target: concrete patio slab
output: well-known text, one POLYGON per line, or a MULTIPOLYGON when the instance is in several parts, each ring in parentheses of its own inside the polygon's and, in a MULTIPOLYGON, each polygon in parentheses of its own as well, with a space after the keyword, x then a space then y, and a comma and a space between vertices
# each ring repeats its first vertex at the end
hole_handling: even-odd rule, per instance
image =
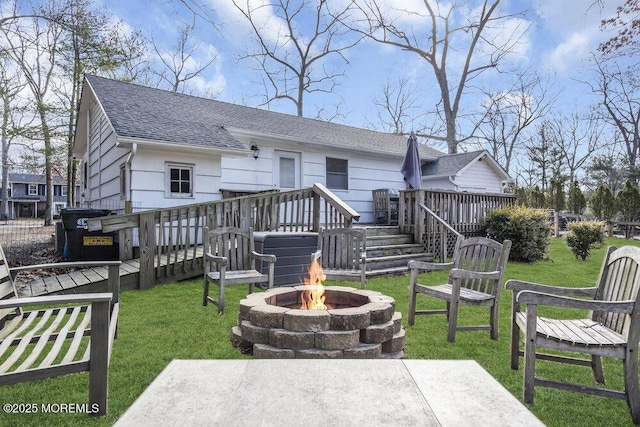
POLYGON ((406 360, 304 360, 253 359, 249 360, 173 360, 117 422, 115 426, 160 426, 171 425, 244 426, 248 425, 277 426, 449 426, 471 425, 478 426, 539 426, 543 425, 532 413, 474 361, 406 360))

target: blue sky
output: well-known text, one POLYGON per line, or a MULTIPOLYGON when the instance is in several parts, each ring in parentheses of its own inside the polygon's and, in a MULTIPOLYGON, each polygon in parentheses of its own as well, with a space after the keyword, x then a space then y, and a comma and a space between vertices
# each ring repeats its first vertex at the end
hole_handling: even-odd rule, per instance
MULTIPOLYGON (((560 92, 557 108, 580 109, 595 102, 585 85, 575 80, 585 75, 585 61, 606 36, 600 31, 599 24, 603 16, 611 16, 620 0, 604 0, 604 11, 593 5, 594 0, 503 0, 501 4, 508 10, 529 7, 534 24, 524 38, 520 50, 511 60, 552 76, 553 90, 560 92)), ((328 107, 340 102, 340 112, 345 116, 336 121, 355 126, 368 127, 377 121, 372 99, 380 98, 383 85, 387 80, 393 83, 400 78, 408 78, 416 88, 425 108, 432 107, 438 100, 437 91, 431 70, 417 55, 401 51, 366 41, 349 52, 350 65, 345 68, 346 76, 340 80, 340 86, 336 91, 339 97, 307 96, 306 101, 306 116, 312 116, 315 108, 328 107)), ((191 85, 193 89, 219 93, 218 100, 254 106, 260 102, 260 74, 251 69, 249 61, 237 61, 238 51, 248 48, 248 27, 234 9, 230 0, 207 0, 216 11, 215 20, 221 25, 220 30, 213 29, 209 24, 199 21, 197 30, 193 35, 193 42, 200 44, 203 57, 216 51, 217 59, 202 77, 191 85)), ((191 18, 183 8, 173 6, 165 0, 102 0, 108 9, 131 26, 139 29, 162 45, 169 46, 175 42, 178 34, 177 16, 183 14, 185 21, 191 18)), ((499 87, 504 77, 486 75, 482 84, 486 87, 499 87)), ((274 110, 294 114, 293 106, 283 102, 270 106, 274 110)), ((385 0, 409 7, 418 0, 385 0)))

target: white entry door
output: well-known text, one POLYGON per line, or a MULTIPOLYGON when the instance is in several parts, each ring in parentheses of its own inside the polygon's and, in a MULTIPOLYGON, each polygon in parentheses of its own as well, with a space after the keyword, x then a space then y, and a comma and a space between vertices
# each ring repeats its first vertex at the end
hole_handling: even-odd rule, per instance
POLYGON ((301 182, 300 153, 276 150, 275 153, 274 178, 274 186, 283 191, 301 188, 301 182))

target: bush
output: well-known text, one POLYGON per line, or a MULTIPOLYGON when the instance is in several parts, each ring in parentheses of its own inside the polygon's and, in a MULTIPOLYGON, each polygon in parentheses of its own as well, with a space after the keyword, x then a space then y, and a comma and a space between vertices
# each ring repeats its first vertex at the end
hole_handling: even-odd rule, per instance
POLYGON ((591 248, 598 247, 604 243, 605 235, 604 229, 605 227, 604 223, 599 221, 581 221, 579 222, 570 223, 568 227, 569 231, 566 236, 567 243, 576 258, 580 258, 584 261, 589 255, 591 248))
POLYGON ((511 206, 491 211, 485 218, 488 237, 501 242, 506 239, 513 241, 509 259, 527 262, 534 262, 545 258, 550 241, 551 227, 545 211, 537 210, 523 206, 511 206))

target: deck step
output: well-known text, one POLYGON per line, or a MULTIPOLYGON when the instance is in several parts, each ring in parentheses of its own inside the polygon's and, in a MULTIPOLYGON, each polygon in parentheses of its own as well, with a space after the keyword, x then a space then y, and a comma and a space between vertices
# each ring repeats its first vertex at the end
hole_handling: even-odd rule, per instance
POLYGON ((379 235, 367 236, 366 240, 367 242, 367 246, 382 246, 391 245, 406 244, 410 244, 414 243, 412 235, 404 234, 395 234, 393 235, 379 235))
POLYGON ((420 244, 409 243, 411 244, 385 245, 375 246, 371 246, 367 245, 367 258, 371 258, 387 256, 409 254, 423 253, 423 246, 420 244))
POLYGON ((380 270, 399 267, 405 267, 410 260, 433 261, 433 257, 432 254, 426 253, 420 253, 418 254, 409 254, 380 257, 367 258, 367 271, 373 271, 380 270))

